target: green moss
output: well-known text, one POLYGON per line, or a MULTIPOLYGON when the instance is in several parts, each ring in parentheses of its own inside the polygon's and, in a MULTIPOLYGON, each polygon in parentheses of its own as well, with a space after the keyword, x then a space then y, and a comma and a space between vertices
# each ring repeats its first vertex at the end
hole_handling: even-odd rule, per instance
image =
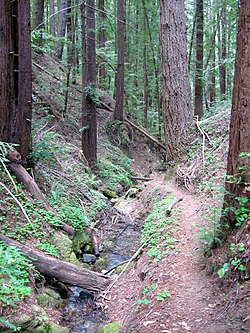
POLYGON ((74 253, 75 253, 79 255, 83 252, 87 253, 92 251, 92 243, 89 235, 85 232, 81 231, 77 231, 74 236, 72 240, 72 246, 74 253))
POLYGON ((111 323, 106 325, 99 328, 98 333, 119 333, 120 323, 121 322, 113 322, 111 323))
POLYGON ((98 271, 99 272, 106 268, 107 266, 107 262, 104 258, 100 258, 95 262, 94 267, 94 271, 98 271))
POLYGON ((59 254, 62 259, 63 260, 74 264, 78 266, 81 266, 80 262, 78 261, 74 252, 73 251, 73 246, 72 242, 69 237, 61 232, 56 232, 52 237, 52 242, 57 246, 59 254))

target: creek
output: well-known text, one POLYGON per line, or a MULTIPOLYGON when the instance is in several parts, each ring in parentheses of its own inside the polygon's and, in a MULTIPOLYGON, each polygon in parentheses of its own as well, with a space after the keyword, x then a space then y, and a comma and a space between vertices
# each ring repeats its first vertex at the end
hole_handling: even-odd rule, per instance
MULTIPOLYGON (((113 223, 106 223, 104 226, 103 249, 101 257, 105 259, 107 263, 105 270, 110 271, 111 274, 116 272, 111 270, 118 265, 118 264, 130 259, 139 247, 140 246, 141 230, 141 221, 137 219, 134 222, 128 215, 118 214, 117 213, 110 219, 113 223)), ((98 332, 98 327, 103 324, 107 323, 108 319, 104 312, 94 299, 94 295, 83 289, 76 287, 71 287, 71 294, 68 298, 63 313, 63 320, 61 324, 69 328, 71 333, 94 333, 98 332)))

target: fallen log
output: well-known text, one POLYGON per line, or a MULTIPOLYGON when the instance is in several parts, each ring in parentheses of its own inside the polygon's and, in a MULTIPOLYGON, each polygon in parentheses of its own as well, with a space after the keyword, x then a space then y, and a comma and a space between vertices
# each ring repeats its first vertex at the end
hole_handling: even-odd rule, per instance
POLYGON ((163 149, 165 152, 166 148, 159 140, 158 140, 150 134, 144 129, 143 129, 128 119, 126 118, 124 118, 125 123, 126 122, 141 133, 149 139, 155 144, 159 147, 163 149))
POLYGON ((0 234, 0 240, 4 241, 7 245, 13 246, 19 249, 25 255, 29 258, 38 271, 45 275, 55 278, 64 283, 75 286, 81 287, 93 292, 99 292, 104 290, 112 281, 112 279, 103 274, 98 273, 79 267, 75 265, 55 258, 51 256, 47 255, 40 251, 35 250, 27 246, 20 243, 0 234))
MULTIPOLYGON (((42 193, 37 184, 35 181, 21 164, 20 164, 12 162, 7 165, 16 176, 19 181, 24 185, 27 191, 33 195, 35 199, 44 204, 45 209, 48 211, 53 211, 52 207, 49 204, 42 193)), ((61 222, 61 229, 68 233, 69 235, 73 235, 75 232, 74 228, 67 224, 63 222, 61 222)))

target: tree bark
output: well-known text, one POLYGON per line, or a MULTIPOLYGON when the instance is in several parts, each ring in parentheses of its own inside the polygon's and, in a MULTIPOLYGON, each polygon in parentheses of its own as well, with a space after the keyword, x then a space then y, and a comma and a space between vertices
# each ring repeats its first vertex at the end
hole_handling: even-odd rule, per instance
MULTIPOLYGON (((236 198, 243 198, 249 196, 250 172, 250 156, 240 157, 240 153, 250 153, 250 61, 250 32, 249 28, 250 24, 250 4, 248 0, 242 0, 241 2, 239 16, 237 40, 237 46, 235 68, 234 84, 230 128, 229 149, 227 165, 227 174, 230 178, 225 185, 227 194, 225 195, 224 208, 230 207, 235 209, 239 208, 239 202, 236 198)), ((230 210, 227 218, 222 219, 222 223, 229 223, 230 227, 234 227, 236 222, 235 218, 234 211, 230 210)), ((246 208, 250 209, 250 200, 244 204, 246 208)))
POLYGON ((195 115, 196 115, 200 118, 202 117, 203 113, 203 26, 204 22, 203 9, 203 0, 196 0, 196 53, 195 76, 195 115))
POLYGON ((32 99, 31 74, 31 56, 30 33, 30 8, 28 0, 24 0, 14 1, 4 0, 1 7, 0 24, 0 91, 0 117, 1 121, 0 128, 0 140, 20 145, 17 148, 21 154, 23 159, 25 159, 30 149, 31 131, 31 103, 32 99))
POLYGON ((124 0, 118 0, 117 4, 118 8, 117 28, 118 30, 118 59, 116 81, 116 101, 114 113, 114 120, 118 120, 122 121, 123 119, 124 114, 123 110, 124 96, 124 46, 125 38, 124 34, 125 26, 125 4, 124 0))
POLYGON ((94 99, 96 84, 96 61, 95 38, 95 0, 87 0, 85 6, 85 2, 81 5, 82 21, 82 84, 83 88, 82 109, 82 123, 83 127, 82 138, 82 147, 84 155, 91 167, 97 162, 97 128, 96 105, 94 99))
POLYGON ((155 46, 152 35, 150 25, 146 7, 145 0, 142 0, 144 15, 144 17, 148 31, 150 43, 149 46, 150 46, 152 55, 154 68, 155 82, 155 96, 157 108, 158 120, 158 127, 159 137, 161 140, 161 127, 162 129, 161 122, 162 114, 161 107, 161 103, 159 89, 159 73, 157 64, 156 60, 155 51, 155 46))
POLYGON ((187 54, 186 28, 184 10, 184 0, 173 1, 161 0, 160 3, 160 45, 161 57, 162 79, 162 90, 163 116, 167 159, 168 163, 180 158, 181 152, 185 145, 187 137, 188 130, 192 123, 191 96, 189 79, 187 54))
POLYGON ((54 17, 55 11, 54 4, 54 0, 50 0, 49 2, 50 14, 50 33, 54 36, 56 36, 55 27, 55 15, 54 17))
POLYGON ((32 262, 35 267, 43 274, 57 279, 60 281, 70 285, 77 286, 84 288, 90 291, 97 292, 103 291, 110 283, 112 280, 105 275, 91 271, 87 269, 82 268, 75 265, 55 258, 51 256, 47 255, 40 251, 35 250, 29 247, 0 234, 0 240, 4 241, 7 245, 13 246, 17 248, 27 256, 32 262))
POLYGON ((219 69, 220 82, 220 86, 221 100, 225 99, 226 95, 226 45, 226 13, 227 9, 225 0, 223 0, 223 2, 221 10, 221 17, 220 15, 221 21, 221 28, 220 30, 221 34, 220 39, 219 56, 220 60, 219 69))
MULTIPOLYGON (((34 0, 33 6, 32 17, 32 30, 36 30, 34 29, 40 30, 43 28, 44 12, 44 0, 34 0)), ((41 48, 42 46, 42 34, 41 32, 39 38, 36 42, 41 48)))
POLYGON ((56 59, 61 60, 62 58, 63 51, 64 45, 63 39, 65 36, 66 30, 67 16, 67 12, 66 8, 69 7, 68 4, 68 0, 58 0, 58 12, 59 10, 58 19, 58 26, 57 37, 61 38, 62 40, 58 43, 56 51, 56 59))
MULTIPOLYGON (((100 26, 98 39, 99 45, 100 48, 104 48, 106 43, 105 32, 105 25, 104 25, 106 17, 105 8, 105 1, 103 0, 99 0, 98 8, 100 12, 99 17, 100 15, 101 26, 100 26)), ((106 74, 105 66, 105 62, 101 60, 101 62, 99 66, 99 76, 100 88, 103 87, 104 87, 105 78, 106 74)))

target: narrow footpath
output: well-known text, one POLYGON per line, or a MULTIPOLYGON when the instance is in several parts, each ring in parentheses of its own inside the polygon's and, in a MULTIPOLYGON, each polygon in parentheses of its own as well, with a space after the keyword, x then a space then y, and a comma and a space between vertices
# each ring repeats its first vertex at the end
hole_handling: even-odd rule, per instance
MULTIPOLYGON (((157 188, 162 198, 171 192, 177 198, 184 198, 178 205, 180 213, 173 237, 177 238, 176 249, 156 263, 148 263, 148 256, 144 252, 138 262, 134 263, 126 275, 120 277, 108 297, 113 301, 107 302, 112 321, 122 321, 122 333, 171 333, 175 332, 182 333, 186 332, 197 333, 225 333, 234 332, 229 324, 225 325, 219 318, 219 305, 221 301, 221 296, 211 277, 205 269, 198 251, 196 234, 199 226, 205 223, 204 215, 205 208, 201 200, 179 188, 172 182, 166 182, 161 176, 150 183, 142 193, 141 198, 153 188, 157 188), (153 284, 157 285, 157 290, 170 290, 171 296, 162 301, 157 301, 153 292, 146 295, 150 302, 138 307, 138 299, 143 298, 141 292, 145 288, 153 284)), ((140 202, 137 207, 142 207, 140 202)))

